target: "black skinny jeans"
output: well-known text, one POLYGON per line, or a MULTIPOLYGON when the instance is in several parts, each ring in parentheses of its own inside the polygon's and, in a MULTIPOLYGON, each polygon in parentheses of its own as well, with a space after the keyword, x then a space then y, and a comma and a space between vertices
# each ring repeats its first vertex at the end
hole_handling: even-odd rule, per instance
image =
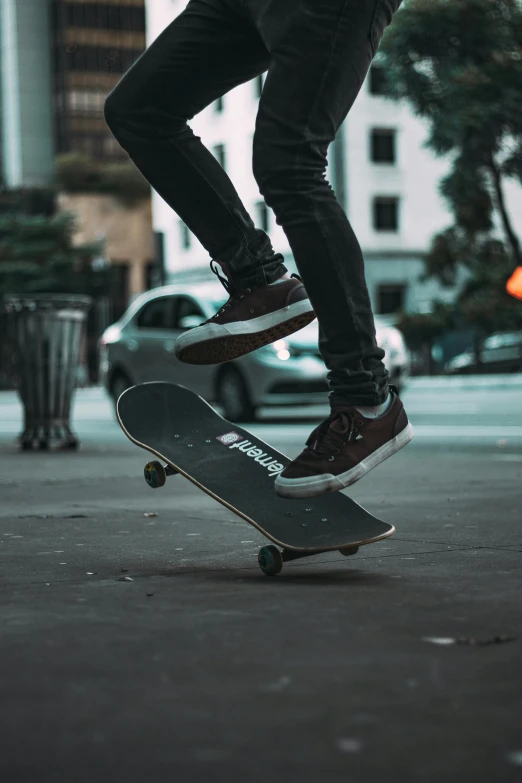
POLYGON ((124 75, 105 101, 105 119, 113 134, 155 190, 173 208, 214 259, 225 262, 235 284, 262 285, 278 279, 285 270, 282 254, 275 252, 266 233, 255 226, 225 171, 188 125, 188 121, 223 94, 267 71, 257 115, 253 148, 253 172, 260 191, 284 231, 319 322, 319 346, 328 371, 331 404, 376 405, 387 399, 389 375, 383 363, 384 353, 376 344, 375 329, 359 243, 325 176, 328 148, 359 92, 384 31, 402 0, 191 0, 183 10, 124 75))

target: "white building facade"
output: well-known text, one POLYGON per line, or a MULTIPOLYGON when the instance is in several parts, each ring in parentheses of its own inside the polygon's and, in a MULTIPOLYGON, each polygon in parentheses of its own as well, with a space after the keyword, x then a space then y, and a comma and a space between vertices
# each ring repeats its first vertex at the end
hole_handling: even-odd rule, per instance
MULTIPOLYGON (((327 176, 357 235, 365 259, 367 283, 375 313, 391 318, 399 310, 428 312, 434 298, 451 299, 453 291, 442 289, 433 279, 422 283, 419 279, 424 270, 423 257, 429 248, 434 235, 454 222, 438 190, 438 183, 449 170, 450 162, 436 157, 423 145, 427 137, 427 125, 414 115, 407 104, 393 102, 378 95, 378 54, 365 82, 329 153, 327 176)), ((189 122, 193 130, 222 163, 256 225, 268 232, 275 250, 282 253, 290 270, 297 270, 283 229, 276 224, 274 215, 265 206, 252 173, 252 143, 255 119, 263 77, 235 88, 189 122)), ((163 239, 164 262, 167 282, 211 278, 208 252, 158 194, 153 192, 153 228, 163 239)), ((150 0, 147 4, 147 46, 184 9, 188 0, 150 0)), ((522 203, 520 188, 514 185, 505 191, 510 215, 515 219, 515 205, 522 203)))

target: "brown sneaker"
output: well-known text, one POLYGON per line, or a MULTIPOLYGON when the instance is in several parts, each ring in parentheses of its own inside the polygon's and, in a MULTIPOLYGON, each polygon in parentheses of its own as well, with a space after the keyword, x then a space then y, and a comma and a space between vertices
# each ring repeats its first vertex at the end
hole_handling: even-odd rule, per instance
POLYGON ((256 288, 246 288, 233 292, 225 305, 211 318, 201 325, 186 332, 177 339, 175 345, 176 356, 183 362, 194 364, 214 364, 230 361, 301 329, 316 318, 303 284, 295 274, 288 278, 274 284, 256 288))
POLYGON ((408 443, 413 437, 413 430, 399 397, 391 390, 392 401, 386 413, 377 419, 367 419, 353 407, 342 407, 333 409, 329 417, 313 431, 307 441, 304 451, 279 474, 275 481, 275 490, 278 495, 291 498, 310 497, 341 489, 354 483, 368 472, 408 443))

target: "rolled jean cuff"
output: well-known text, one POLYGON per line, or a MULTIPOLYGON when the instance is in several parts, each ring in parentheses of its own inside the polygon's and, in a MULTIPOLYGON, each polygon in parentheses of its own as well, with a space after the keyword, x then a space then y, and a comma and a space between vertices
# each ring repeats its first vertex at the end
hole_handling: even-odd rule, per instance
POLYGON ((255 287, 261 287, 276 281, 288 271, 283 262, 284 256, 280 253, 276 253, 272 252, 264 256, 256 256, 250 252, 243 250, 232 260, 225 262, 228 267, 233 285, 238 288, 255 287))
POLYGON ((284 264, 280 264, 267 270, 263 267, 263 271, 241 279, 240 284, 241 288, 248 287, 260 287, 267 285, 276 281, 284 275, 288 271, 284 264))
POLYGON ((364 372, 365 378, 361 378, 359 372, 354 373, 351 378, 349 373, 343 380, 343 384, 338 384, 330 378, 330 386, 329 403, 331 408, 349 406, 375 406, 383 404, 386 400, 390 391, 389 380, 389 374, 382 364, 382 369, 379 375, 374 375, 369 381, 367 377, 368 373, 364 372))

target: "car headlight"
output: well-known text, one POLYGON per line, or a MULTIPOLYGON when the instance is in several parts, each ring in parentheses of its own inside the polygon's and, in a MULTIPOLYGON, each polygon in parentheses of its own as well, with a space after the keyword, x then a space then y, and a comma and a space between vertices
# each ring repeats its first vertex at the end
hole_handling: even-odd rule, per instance
POLYGON ((288 341, 289 340, 276 340, 275 342, 264 346, 260 349, 262 352, 271 356, 275 356, 283 362, 286 362, 292 355, 292 350, 288 341))
POLYGON ((276 341, 269 346, 278 358, 282 361, 286 361, 291 357, 292 353, 290 349, 290 346, 287 340, 281 339, 276 341))
POLYGON ((284 339, 280 339, 259 349, 257 351, 272 358, 277 357, 279 360, 284 361, 288 360, 294 353, 288 341, 284 339))

